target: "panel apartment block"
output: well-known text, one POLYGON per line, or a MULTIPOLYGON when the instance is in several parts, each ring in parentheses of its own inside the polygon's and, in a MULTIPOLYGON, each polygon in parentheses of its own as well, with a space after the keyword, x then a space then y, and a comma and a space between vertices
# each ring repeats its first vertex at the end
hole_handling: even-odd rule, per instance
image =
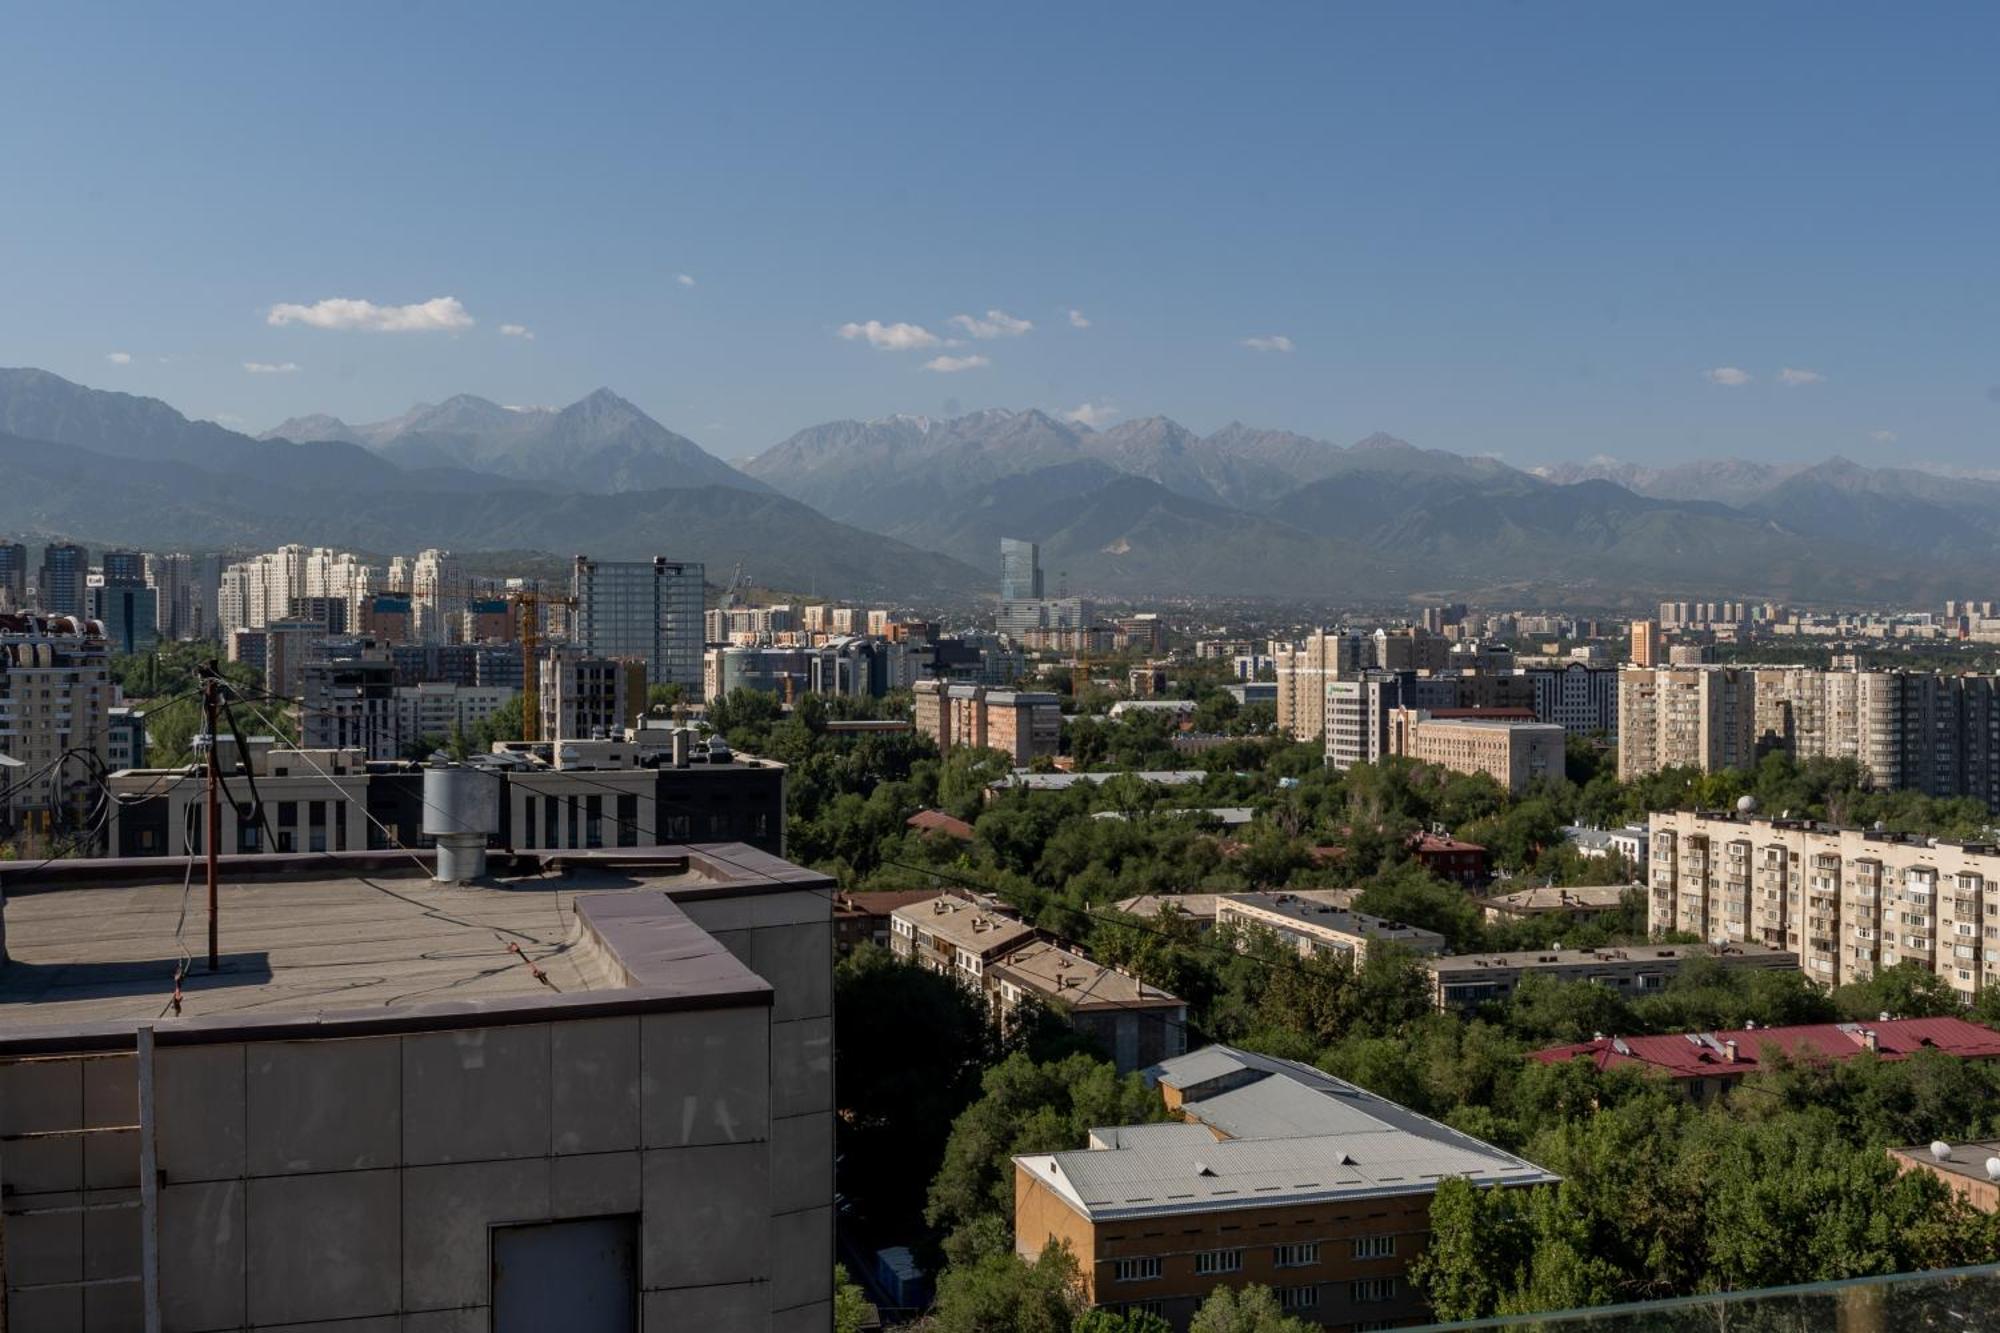
POLYGON ((1793 820, 1681 810, 1653 815, 1650 823, 1649 922, 1654 930, 1682 930, 1709 940, 1759 943, 1794 952, 1808 976, 1828 987, 1864 980, 1889 967, 1912 962, 1943 978, 1967 1003, 2000 981, 2000 848, 1793 820))

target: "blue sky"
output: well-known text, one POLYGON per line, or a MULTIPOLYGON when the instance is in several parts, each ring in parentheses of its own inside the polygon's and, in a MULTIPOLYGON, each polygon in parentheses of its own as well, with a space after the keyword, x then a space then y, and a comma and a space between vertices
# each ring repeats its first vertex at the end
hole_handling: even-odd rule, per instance
POLYGON ((63 5, 8 6, 0 95, 0 364, 32 364, 255 430, 313 409, 367 421, 463 391, 510 403, 564 403, 606 384, 725 457, 751 453, 820 420, 994 406, 1173 417, 1203 431, 1237 419, 1349 441, 1373 431, 1525 464, 1604 453, 1651 462, 1720 455, 1993 465, 2000 433, 2000 9, 1990 5, 798 5, 63 5))

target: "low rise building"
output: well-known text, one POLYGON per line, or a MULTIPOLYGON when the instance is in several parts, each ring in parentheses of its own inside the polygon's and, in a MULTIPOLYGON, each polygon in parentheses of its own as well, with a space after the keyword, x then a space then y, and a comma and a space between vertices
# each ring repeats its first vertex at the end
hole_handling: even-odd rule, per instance
POLYGON ((1165 991, 1059 945, 1038 939, 1004 954, 986 968, 986 980, 1002 1025, 1011 1027, 1025 1006, 1036 1005, 1066 1020, 1081 1035, 1101 1045, 1121 1074, 1148 1067, 1186 1051, 1186 1003, 1165 991))
POLYGON ((891 916, 897 909, 928 901, 936 895, 932 889, 913 890, 843 891, 836 896, 833 913, 836 950, 844 954, 864 943, 871 943, 885 949, 891 948, 891 916))
POLYGON ((1435 876, 1471 888, 1481 887, 1492 879, 1491 853, 1485 846, 1452 837, 1439 832, 1420 832, 1411 836, 1406 845, 1411 857, 1435 876))
POLYGON ((1165 1061, 1149 1072, 1175 1122, 1093 1129, 1086 1149, 1014 1158, 1016 1252, 1032 1259, 1049 1243, 1066 1244, 1078 1264, 1084 1300, 1103 1309, 1153 1313, 1180 1330, 1217 1286, 1270 1285, 1286 1312, 1330 1328, 1388 1327, 1421 1322, 1427 1311, 1407 1272, 1429 1240, 1429 1206, 1438 1180, 1455 1175, 1483 1188, 1553 1184, 1557 1178, 1542 1168, 1309 1066, 1216 1045, 1165 1061))
POLYGON ((1798 958, 1783 950, 1752 944, 1717 947, 1702 945, 1646 945, 1469 954, 1425 959, 1423 964, 1430 975, 1433 1004, 1440 1011, 1471 1008, 1485 1003, 1505 1001, 1530 975, 1545 975, 1561 981, 1585 981, 1635 996, 1661 992, 1691 958, 1711 958, 1726 966, 1796 971, 1798 958))
POLYGON ((972 989, 983 990, 986 966, 1036 937, 1035 931, 996 903, 974 901, 951 895, 938 895, 922 902, 895 909, 891 914, 891 950, 898 957, 952 977, 972 989))
POLYGON ((1423 928, 1366 914, 1290 892, 1255 892, 1219 895, 1216 901, 1216 925, 1268 929, 1303 956, 1330 954, 1347 957, 1357 965, 1364 963, 1371 946, 1394 944, 1420 954, 1440 954, 1445 948, 1445 936, 1423 928))
POLYGON ((1567 826, 1562 829, 1563 840, 1580 855, 1588 859, 1622 858, 1627 864, 1643 874, 1649 841, 1649 827, 1640 823, 1613 829, 1604 829, 1581 826, 1567 826))
POLYGON ((1534 782, 1564 777, 1566 733, 1558 724, 1476 717, 1442 717, 1421 709, 1397 709, 1390 717, 1390 753, 1422 763, 1435 764, 1460 773, 1489 775, 1512 795, 1522 795, 1534 782))
POLYGON ((1890 1158, 1902 1172, 1924 1172, 1935 1176, 1971 1207, 1988 1213, 2000 1211, 2000 1139, 1959 1143, 1934 1142, 1928 1145, 1889 1149, 1890 1158))
POLYGON ((1705 1102, 1752 1074, 1768 1069, 1780 1059, 1796 1064, 1819 1062, 1840 1063, 1864 1054, 1886 1061, 1902 1061, 1927 1050, 1974 1061, 2000 1059, 2000 1032, 1959 1018, 1939 1017, 1770 1027, 1633 1037, 1607 1036, 1532 1052, 1529 1058, 1547 1064, 1583 1058, 1601 1069, 1636 1067, 1672 1080, 1688 1097, 1705 1102))
POLYGON ((1618 910, 1628 892, 1643 892, 1643 886, 1569 886, 1541 885, 1498 894, 1481 900, 1486 921, 1494 923, 1553 917, 1580 923, 1597 918, 1618 910))
POLYGON ((435 883, 404 853, 269 858, 232 868, 221 898, 219 968, 177 966, 205 929, 198 913, 176 932, 185 879, 180 862, 59 862, 8 878, 0 1002, 0 1136, 7 1150, 7 1203, 0 1217, 8 1327, 30 1329, 269 1329, 309 1325, 576 1328, 579 1310, 617 1311, 623 1326, 829 1328, 834 1268, 831 881, 744 846, 686 847, 642 859, 495 857, 474 883, 435 883))

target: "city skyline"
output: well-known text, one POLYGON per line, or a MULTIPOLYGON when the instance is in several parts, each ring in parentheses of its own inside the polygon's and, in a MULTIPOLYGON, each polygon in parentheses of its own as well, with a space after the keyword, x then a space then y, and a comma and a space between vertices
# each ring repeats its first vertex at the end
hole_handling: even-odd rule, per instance
POLYGON ((435 53, 467 40, 443 13, 399 12, 396 43, 343 13, 49 11, 20 20, 39 57, 0 96, 46 131, 9 149, 16 178, 42 182, 0 245, 0 362, 38 365, 254 432, 302 411, 373 420, 461 391, 515 404, 567 402, 607 383, 723 457, 743 458, 818 420, 1006 405, 1102 422, 1160 412, 1207 432, 1237 417, 1345 443, 1376 431, 1523 466, 1604 455, 1648 464, 1717 456, 1981 465, 2000 414, 2000 371, 1981 350, 1979 294, 1995 275, 1980 229, 1996 187, 1969 171, 1994 99, 1975 35, 1992 16, 1972 7, 1877 17, 1779 6, 1652 15, 1456 8, 1425 15, 1284 10, 1249 32, 1187 9, 1159 13, 1143 34, 1110 13, 1067 14, 1061 42, 1040 25, 966 14, 585 17, 489 12, 471 72, 439 78, 435 53), (883 181, 930 182, 884 201, 883 181))

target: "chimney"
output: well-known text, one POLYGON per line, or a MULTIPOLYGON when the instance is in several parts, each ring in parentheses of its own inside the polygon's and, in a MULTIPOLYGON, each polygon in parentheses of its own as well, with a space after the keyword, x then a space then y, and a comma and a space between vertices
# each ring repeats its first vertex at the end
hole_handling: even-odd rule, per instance
POLYGON ((1725 1040, 1723 1044, 1727 1062, 1732 1064, 1738 1062, 1739 1058, 1737 1041, 1733 1038, 1725 1040))
POLYGON ((1871 1052, 1879 1052, 1879 1038, 1877 1032, 1872 1029, 1863 1029, 1861 1035, 1864 1048, 1871 1052))

